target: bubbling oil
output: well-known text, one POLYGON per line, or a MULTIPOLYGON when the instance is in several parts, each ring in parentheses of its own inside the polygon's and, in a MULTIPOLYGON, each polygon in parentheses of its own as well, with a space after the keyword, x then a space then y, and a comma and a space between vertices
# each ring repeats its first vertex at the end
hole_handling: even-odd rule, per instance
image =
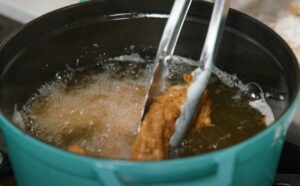
POLYGON ((148 79, 148 74, 143 71, 148 65, 143 63, 138 64, 134 63, 118 64, 115 62, 105 63, 100 67, 72 73, 73 78, 67 75, 68 80, 64 80, 60 76, 59 81, 55 81, 41 87, 36 95, 26 104, 21 112, 28 133, 48 143, 65 149, 71 145, 75 145, 86 148, 89 151, 97 153, 102 157, 125 159, 129 158, 131 147, 134 141, 140 116, 141 109, 145 93, 145 86, 148 79))
MULTIPOLYGON (((149 82, 152 68, 151 60, 146 60, 136 54, 111 58, 99 62, 96 67, 82 70, 70 69, 70 73, 52 82, 45 83, 34 96, 30 98, 20 111, 15 111, 13 121, 31 135, 47 143, 66 149, 71 145, 76 145, 84 148, 100 157, 116 159, 130 159, 131 147, 137 135, 137 128, 147 86, 149 82)), ((273 114, 266 102, 260 97, 254 100, 247 92, 247 85, 243 85, 237 78, 217 69, 209 82, 208 88, 212 105, 212 127, 204 128, 186 137, 178 148, 172 153, 171 158, 184 157, 203 153, 233 145, 254 135, 266 127, 266 117, 270 123, 274 118, 273 114), (250 104, 254 101, 260 101, 259 109, 250 104), (264 113, 260 110, 270 111, 264 113)), ((173 57, 169 66, 168 86, 184 83, 182 77, 183 73, 191 72, 195 68, 193 60, 179 57, 173 57)))

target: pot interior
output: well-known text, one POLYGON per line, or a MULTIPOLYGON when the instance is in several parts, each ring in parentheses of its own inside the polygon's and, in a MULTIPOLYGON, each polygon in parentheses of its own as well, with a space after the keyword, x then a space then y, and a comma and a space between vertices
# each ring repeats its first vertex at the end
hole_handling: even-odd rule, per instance
MULTIPOLYGON (((91 2, 63 9, 42 17, 26 25, 4 44, 0 51, 0 66, 2 70, 0 86, 0 101, 2 113, 10 119, 14 110, 15 105, 21 106, 35 93, 38 88, 46 82, 52 81, 55 77, 69 68, 88 67, 94 66, 101 60, 134 52, 144 56, 154 57, 166 20, 172 2, 164 3, 156 1, 130 1, 129 5, 118 4, 114 1, 105 1, 101 3, 91 2)), ((231 74, 235 74, 243 83, 256 82, 261 86, 268 102, 274 111, 275 118, 279 118, 287 109, 296 97, 299 87, 299 72, 296 59, 286 44, 272 31, 248 17, 232 10, 229 15, 227 24, 216 63, 217 67, 231 74)), ((211 13, 211 4, 195 1, 182 30, 175 54, 181 56, 197 60, 200 56, 206 33, 209 17, 211 13)))

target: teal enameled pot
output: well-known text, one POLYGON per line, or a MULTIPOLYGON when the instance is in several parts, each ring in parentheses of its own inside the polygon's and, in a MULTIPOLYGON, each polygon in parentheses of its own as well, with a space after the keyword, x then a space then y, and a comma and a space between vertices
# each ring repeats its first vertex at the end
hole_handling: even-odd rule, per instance
MULTIPOLYGON (((1 130, 4 137, 15 176, 19 186, 92 186, 107 185, 111 186, 126 185, 165 185, 248 186, 266 186, 272 184, 277 165, 286 133, 291 121, 299 95, 299 68, 296 58, 286 43, 275 33, 270 29, 252 18, 234 10, 230 11, 216 66, 230 74, 235 74, 245 83, 252 81, 259 83, 268 95, 266 99, 273 108, 277 121, 263 131, 247 140, 228 148, 205 154, 187 158, 153 162, 138 162, 115 160, 87 157, 74 154, 44 143, 20 131, 11 121, 12 114, 15 106, 19 107, 45 82, 52 80, 66 69, 75 68, 78 64, 83 67, 94 66, 98 61, 111 56, 117 56, 127 53, 131 45, 135 45, 134 50, 144 56, 154 56, 168 14, 174 1, 164 0, 103 0, 78 4, 63 8, 40 17, 25 25, 17 31, 4 42, 0 49, 0 65, 1 73, 0 86, 1 130)), ((175 54, 196 59, 200 54, 212 8, 211 4, 194 0, 175 52, 175 54)))

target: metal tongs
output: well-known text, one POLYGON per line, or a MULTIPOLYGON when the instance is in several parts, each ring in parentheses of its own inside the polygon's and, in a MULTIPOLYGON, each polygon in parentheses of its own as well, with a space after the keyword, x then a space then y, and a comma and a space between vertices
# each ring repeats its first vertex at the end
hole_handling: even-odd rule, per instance
MULTIPOLYGON (((201 55, 199 62, 199 67, 192 72, 193 80, 187 91, 187 98, 181 109, 181 116, 176 120, 175 131, 170 141, 170 145, 172 149, 177 147, 185 136, 198 111, 201 98, 210 78, 214 62, 216 58, 228 12, 230 0, 215 0, 215 2, 207 34, 201 55)), ((165 88, 165 80, 168 75, 167 61, 173 54, 178 38, 180 32, 187 13, 191 3, 191 0, 175 0, 174 4, 162 36, 159 46, 154 65, 153 74, 145 101, 145 106, 142 112, 142 121, 146 112, 148 111, 150 105, 153 101, 155 97, 159 95, 165 88)), ((139 128, 140 130, 141 123, 140 122, 139 128)))
POLYGON ((192 0, 175 0, 169 17, 163 32, 162 38, 161 38, 156 56, 154 63, 152 78, 151 77, 150 84, 147 94, 146 93, 145 99, 144 106, 141 113, 141 119, 138 127, 138 131, 140 130, 142 122, 146 113, 147 113, 151 104, 154 100, 156 96, 157 96, 164 90, 165 86, 165 80, 169 73, 167 66, 167 60, 173 55, 176 44, 183 24, 188 11, 191 4, 192 0))

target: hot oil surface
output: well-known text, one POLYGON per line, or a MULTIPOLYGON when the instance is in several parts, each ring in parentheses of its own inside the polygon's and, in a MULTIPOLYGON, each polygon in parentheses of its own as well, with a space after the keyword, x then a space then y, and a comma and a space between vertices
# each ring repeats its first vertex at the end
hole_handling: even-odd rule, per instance
MULTIPOLYGON (((38 90, 38 93, 30 99, 21 112, 28 133, 48 143, 62 148, 66 148, 71 145, 77 145, 97 154, 97 156, 108 158, 123 159, 129 159, 132 145, 136 137, 137 127, 140 117, 140 113, 146 91, 146 87, 150 79, 152 64, 142 60, 135 62, 126 62, 118 61, 117 58, 108 61, 103 61, 99 63, 97 67, 78 71, 74 70, 67 78, 59 78, 59 80, 46 84, 38 90)), ((208 88, 211 101, 212 101, 212 115, 213 127, 203 128, 195 133, 189 135, 182 143, 172 156, 174 158, 194 155, 226 147, 246 139, 264 129, 265 125, 262 120, 262 114, 257 110, 249 106, 250 97, 242 92, 239 88, 231 87, 224 84, 215 76, 211 80, 208 88)), ((182 84, 182 73, 189 72, 193 69, 190 65, 185 65, 173 63, 170 67, 169 85, 182 84)))
POLYGON ((257 110, 249 106, 250 97, 238 88, 225 86, 217 77, 213 76, 208 87, 210 97, 212 104, 212 127, 201 128, 201 129, 188 135, 172 155, 173 157, 183 157, 212 151, 217 149, 221 149, 245 140, 266 128, 266 126, 262 114, 257 110))
POLYGON ((69 75, 62 81, 56 81, 42 87, 37 95, 32 98, 24 107, 22 114, 26 124, 27 131, 32 135, 46 142, 62 148, 67 148, 71 145, 77 145, 97 154, 102 157, 125 159, 129 158, 132 145, 136 135, 137 127, 140 117, 140 112, 145 93, 145 84, 148 78, 144 71, 147 65, 143 64, 110 62, 101 64, 99 67, 73 73, 72 77, 69 75))

